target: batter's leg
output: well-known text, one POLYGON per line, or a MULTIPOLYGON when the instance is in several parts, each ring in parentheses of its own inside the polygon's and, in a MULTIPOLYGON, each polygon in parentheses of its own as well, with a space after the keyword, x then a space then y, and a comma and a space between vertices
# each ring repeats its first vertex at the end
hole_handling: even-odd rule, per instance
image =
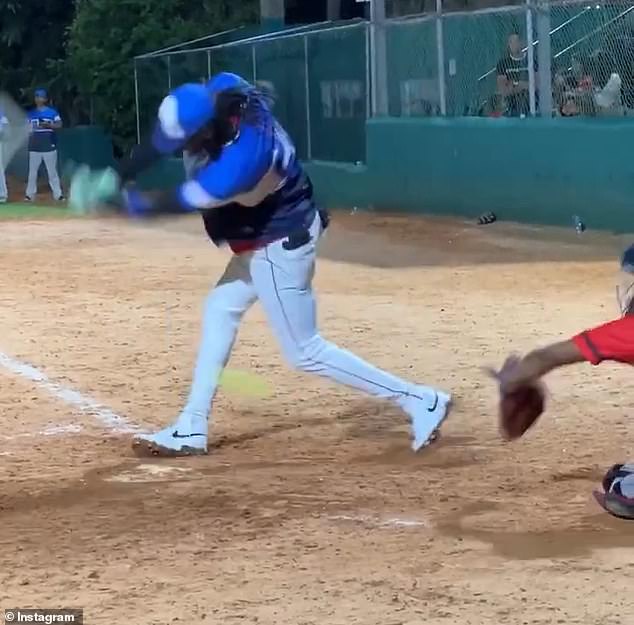
POLYGON ((143 454, 165 455, 207 453, 208 422, 212 401, 216 391, 220 374, 228 361, 242 317, 256 299, 256 293, 250 278, 248 265, 250 254, 238 256, 233 256, 224 274, 205 302, 200 343, 190 391, 186 405, 174 423, 157 433, 139 435, 134 439, 133 448, 143 454))
POLYGON ((323 339, 318 332, 316 325, 316 306, 312 283, 315 265, 316 245, 320 232, 321 224, 318 216, 310 229, 310 241, 298 235, 296 247, 293 239, 277 242, 255 253, 251 261, 251 274, 256 291, 272 329, 279 341, 286 358, 295 368, 329 378, 375 397, 394 401, 411 416, 413 430, 413 449, 418 450, 428 442, 447 414, 450 402, 449 395, 429 387, 415 385, 372 365, 355 355, 323 339))

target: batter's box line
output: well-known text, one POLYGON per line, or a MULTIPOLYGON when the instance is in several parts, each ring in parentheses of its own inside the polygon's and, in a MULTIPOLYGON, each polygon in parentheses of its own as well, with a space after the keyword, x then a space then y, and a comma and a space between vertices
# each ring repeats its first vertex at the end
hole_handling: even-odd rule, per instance
POLYGON ((339 515, 329 515, 327 519, 335 521, 343 521, 357 523, 372 527, 385 528, 402 528, 429 527, 430 523, 420 520, 399 518, 397 517, 383 519, 367 515, 349 515, 341 514, 339 515))
POLYGON ((43 390, 55 398, 85 414, 93 417, 109 430, 118 433, 138 433, 141 429, 124 417, 118 414, 92 398, 77 391, 65 385, 52 380, 46 373, 29 364, 13 358, 4 352, 0 352, 0 366, 12 373, 35 384, 37 388, 43 390))
POLYGON ((0 435, 0 439, 7 441, 26 438, 30 438, 46 436, 50 437, 81 433, 83 429, 82 425, 75 423, 70 423, 68 424, 52 425, 36 432, 24 432, 12 435, 0 435))

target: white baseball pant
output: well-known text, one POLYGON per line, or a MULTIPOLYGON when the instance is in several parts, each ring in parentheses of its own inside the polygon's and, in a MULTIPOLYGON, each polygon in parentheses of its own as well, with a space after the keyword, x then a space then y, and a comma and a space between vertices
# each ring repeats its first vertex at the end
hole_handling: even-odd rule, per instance
POLYGON ((260 301, 270 326, 288 363, 295 368, 325 377, 376 397, 404 402, 412 391, 412 384, 377 368, 351 353, 323 339, 317 331, 316 304, 312 284, 315 267, 317 241, 322 231, 321 218, 317 215, 310 229, 311 240, 294 250, 285 249, 283 241, 278 241, 256 251, 233 256, 217 285, 210 293, 205 303, 201 339, 190 395, 182 414, 195 418, 208 418, 220 375, 229 358, 242 317, 256 300, 260 301))
POLYGON ((29 151, 29 164, 28 179, 26 191, 27 198, 33 198, 37 192, 37 181, 39 169, 43 161, 47 172, 49 185, 55 200, 62 198, 62 191, 57 170, 57 150, 45 152, 39 152, 29 151))

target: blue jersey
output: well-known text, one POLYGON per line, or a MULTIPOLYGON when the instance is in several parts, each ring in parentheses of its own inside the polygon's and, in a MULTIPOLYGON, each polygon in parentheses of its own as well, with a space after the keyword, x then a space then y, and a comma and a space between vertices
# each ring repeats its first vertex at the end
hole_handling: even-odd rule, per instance
POLYGON ((299 161, 293 144, 287 134, 271 114, 266 103, 260 96, 253 94, 250 98, 244 118, 239 125, 237 138, 224 148, 218 160, 211 162, 200 170, 194 179, 184 183, 177 193, 184 210, 202 210, 207 232, 216 243, 227 241, 234 247, 256 247, 283 238, 309 227, 315 216, 312 186, 299 161))
POLYGON ((40 109, 33 109, 28 112, 28 119, 31 126, 31 133, 29 141, 29 151, 38 152, 49 152, 57 149, 57 140, 56 131, 51 128, 44 127, 42 122, 60 122, 61 118, 58 112, 53 108, 47 106, 40 109))
POLYGON ((158 120, 152 138, 152 146, 158 153, 166 154, 182 148, 187 140, 214 117, 217 94, 228 89, 242 91, 247 97, 234 140, 222 147, 220 154, 197 171, 194 178, 181 185, 177 191, 177 201, 183 212, 201 211, 207 232, 215 243, 228 242, 234 250, 255 248, 305 230, 312 224, 317 209, 314 203, 312 186, 298 158, 292 141, 271 113, 267 100, 251 85, 235 74, 220 73, 204 86, 190 84, 179 87, 166 97, 159 108, 158 120))

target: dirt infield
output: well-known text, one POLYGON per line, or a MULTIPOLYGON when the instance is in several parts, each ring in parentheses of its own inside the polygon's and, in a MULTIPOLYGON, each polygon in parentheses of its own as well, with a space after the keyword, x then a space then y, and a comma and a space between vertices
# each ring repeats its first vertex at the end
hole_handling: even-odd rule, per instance
POLYGON ((481 228, 455 221, 340 214, 324 242, 316 279, 322 329, 325 336, 408 378, 442 386, 455 393, 456 407, 440 443, 417 456, 409 452, 406 418, 397 411, 321 381, 287 371, 257 306, 247 316, 230 366, 258 373, 275 389, 266 399, 220 393, 214 408, 214 445, 208 458, 142 462, 131 455, 128 435, 114 431, 127 425, 149 428, 164 425, 176 414, 188 390, 203 297, 222 270, 228 256, 207 243, 196 218, 140 226, 117 220, 3 222, 0 279, 0 402, 3 418, 0 452, 0 607, 83 607, 89 624, 254 623, 261 625, 497 625, 569 623, 612 625, 631 623, 631 576, 634 569, 634 525, 608 517, 591 499, 591 490, 609 464, 632 456, 628 368, 582 366, 552 375, 549 414, 524 441, 504 445, 496 434, 494 389, 477 367, 500 362, 504 354, 565 336, 615 315, 613 275, 624 238, 495 225, 481 228), (106 408, 128 420, 114 423, 106 408))

